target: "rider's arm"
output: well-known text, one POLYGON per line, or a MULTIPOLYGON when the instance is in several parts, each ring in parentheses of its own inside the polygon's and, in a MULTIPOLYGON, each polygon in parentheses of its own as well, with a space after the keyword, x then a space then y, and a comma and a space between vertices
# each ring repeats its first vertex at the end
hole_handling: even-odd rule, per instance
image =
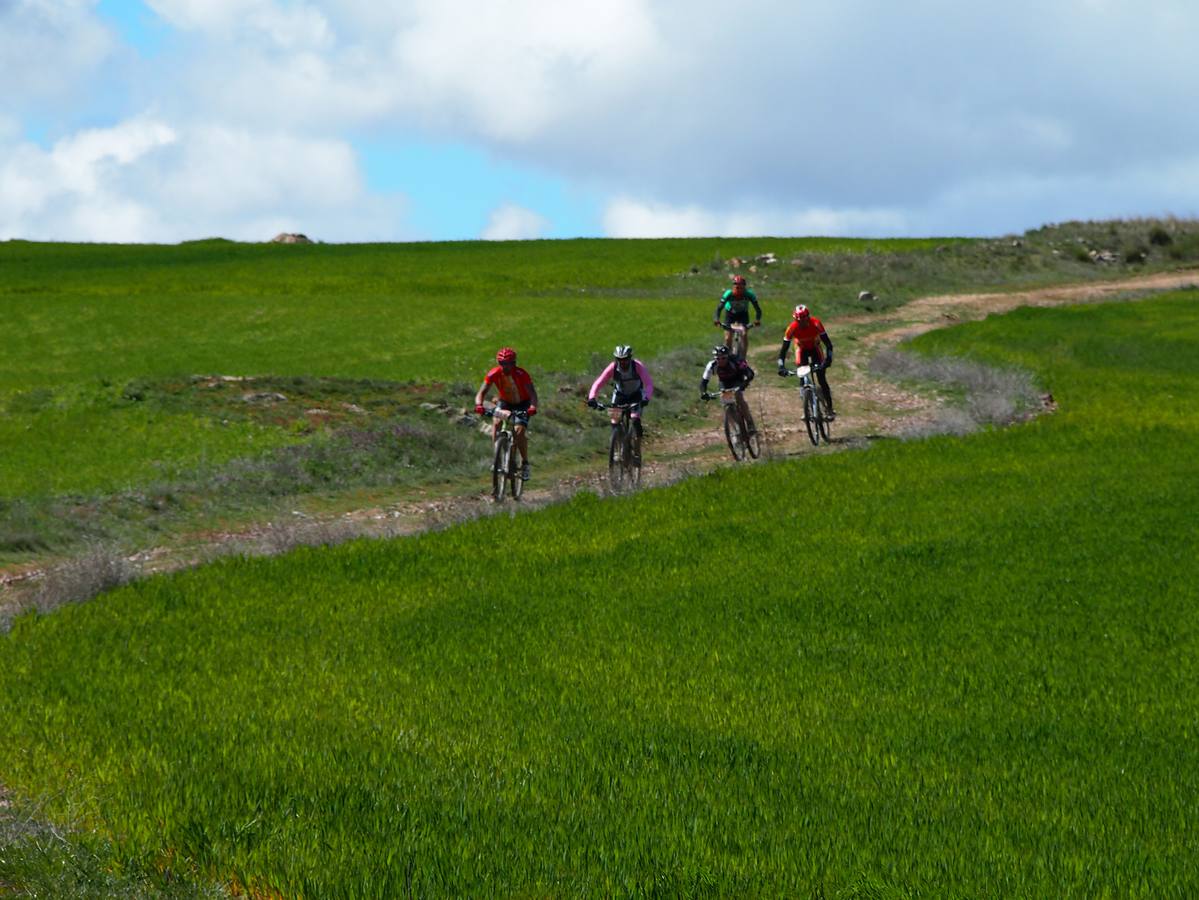
POLYGON ((760 324, 762 317, 762 312, 755 293, 752 291, 747 290, 746 293, 755 311, 755 323, 760 324))
POLYGON ((534 407, 538 407, 538 397, 536 389, 531 380, 528 385, 528 390, 530 398, 530 406, 534 407))
POLYGON ((831 363, 833 355, 833 345, 830 339, 826 333, 822 331, 820 335, 820 339, 824 345, 827 351, 827 361, 831 363))
POLYGON ((720 297, 713 316, 714 323, 719 323, 721 314, 726 302, 727 297, 730 292, 726 291, 720 297))
POLYGON ((491 386, 485 379, 476 393, 475 402, 476 407, 482 405, 485 396, 491 386))
POLYGON ((778 360, 778 364, 780 368, 785 367, 785 359, 791 343, 790 339, 785 338, 782 343, 779 351, 778 360))
POLYGON ((634 364, 636 372, 643 385, 643 395, 647 400, 652 398, 653 390, 653 381, 646 367, 638 360, 634 360, 634 364))
POLYGON ((611 379, 616 365, 614 360, 603 370, 599 377, 595 380, 590 389, 587 400, 591 400, 595 399, 600 388, 611 379))
POLYGON ((709 382, 715 363, 714 359, 707 364, 701 377, 700 390, 701 395, 707 392, 709 382))

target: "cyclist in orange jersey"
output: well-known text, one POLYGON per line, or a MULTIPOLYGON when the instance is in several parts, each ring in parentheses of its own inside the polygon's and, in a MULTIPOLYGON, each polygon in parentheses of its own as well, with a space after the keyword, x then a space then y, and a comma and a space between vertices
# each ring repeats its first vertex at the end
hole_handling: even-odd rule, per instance
MULTIPOLYGON (((536 414, 538 397, 532 379, 526 370, 516 366, 516 351, 508 346, 498 350, 496 357, 497 365, 486 374, 475 398, 475 412, 480 415, 484 414, 483 400, 493 386, 498 394, 497 407, 510 411, 516 446, 522 458, 521 478, 526 481, 530 476, 526 434, 529 418, 536 414)), ((493 441, 498 431, 501 423, 500 418, 493 418, 493 441)))
POLYGON ((800 304, 794 309, 792 322, 786 330, 778 358, 779 375, 786 375, 785 358, 791 341, 796 340, 796 366, 807 364, 812 365, 827 406, 829 419, 835 419, 831 391, 824 372, 833 363, 833 346, 820 319, 812 316, 806 305, 800 304), (821 342, 828 353, 823 353, 820 347, 821 342))

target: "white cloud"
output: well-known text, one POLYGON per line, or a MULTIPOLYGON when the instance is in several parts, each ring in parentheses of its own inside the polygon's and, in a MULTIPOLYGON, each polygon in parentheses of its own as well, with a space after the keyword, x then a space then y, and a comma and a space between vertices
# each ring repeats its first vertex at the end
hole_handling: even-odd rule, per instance
POLYGON ((711 209, 693 205, 678 207, 621 197, 611 202, 604 211, 603 222, 605 236, 628 238, 785 235, 862 236, 879 236, 905 233, 909 224, 900 212, 887 210, 833 209, 814 208, 801 211, 767 210, 753 212, 711 209))
POLYGON ((0 147, 0 238, 133 242, 168 242, 215 235, 242 240, 266 240, 280 231, 303 231, 316 239, 333 241, 411 238, 414 233, 403 223, 404 198, 368 195, 352 151, 345 142, 228 129, 220 126, 173 126, 151 119, 135 119, 107 129, 94 129, 64 138, 47 151, 28 143, 0 147))
POLYGON ((328 22, 320 10, 309 4, 299 3, 281 5, 270 0, 145 0, 148 6, 167 22, 179 29, 205 32, 217 40, 233 38, 263 36, 280 48, 306 48, 326 46, 333 39, 328 22))
MULTIPOLYGON (((120 230, 166 240, 196 234, 163 197, 174 197, 216 233, 257 234, 266 222, 312 216, 335 227, 294 225, 330 239, 404 234, 396 199, 371 196, 348 150, 349 135, 430 135, 613 198, 602 220, 609 235, 660 234, 989 232, 1031 226, 1086 210, 1158 212, 1172 196, 1181 207, 1195 203, 1189 174, 1199 141, 1199 120, 1185 114, 1199 99, 1192 46, 1199 31, 1199 7, 1188 0, 1016 0, 989 7, 939 0, 901 7, 881 0, 613 0, 513 1, 472 0, 144 0, 174 30, 166 47, 129 68, 93 0, 0 0, 0 70, 5 73, 7 123, 0 123, 0 172, 13 193, 0 198, 0 224, 80 236, 101 219, 82 215, 85 204, 110 211, 120 230), (173 141, 137 145, 133 121, 169 123, 173 141), (27 132, 56 144, 49 152, 20 142, 27 132), (122 90, 132 99, 117 110, 103 105, 122 90), (83 124, 119 123, 87 139, 83 124), (157 196, 133 183, 139 176, 160 186, 157 196), (360 222, 346 212, 354 202, 364 205, 360 222), (128 109, 154 111, 131 120, 128 109)), ((484 233, 546 227, 497 218, 484 233)))
POLYGON ((550 224, 546 218, 533 211, 514 204, 506 204, 492 211, 487 224, 480 237, 485 240, 527 240, 543 237, 550 224))
POLYGON ((53 181, 61 190, 85 193, 98 191, 106 181, 107 170, 125 167, 157 149, 174 143, 178 138, 173 129, 163 123, 150 120, 138 119, 123 123, 115 128, 85 130, 57 143, 49 155, 54 169, 53 181))
POLYGON ((76 102, 72 95, 88 85, 97 69, 107 61, 118 48, 114 33, 95 17, 91 0, 0 0, 0 70, 3 74, 4 103, 7 112, 30 109, 44 116, 47 104, 70 107, 76 102))
POLYGON ((393 48, 401 77, 409 87, 402 102, 417 105, 444 123, 464 116, 472 127, 497 140, 529 139, 568 117, 579 104, 602 104, 632 79, 654 54, 664 52, 646 4, 640 0, 573 0, 549 5, 538 0, 511 0, 501 4, 463 0, 417 0, 413 24, 398 31, 393 48))

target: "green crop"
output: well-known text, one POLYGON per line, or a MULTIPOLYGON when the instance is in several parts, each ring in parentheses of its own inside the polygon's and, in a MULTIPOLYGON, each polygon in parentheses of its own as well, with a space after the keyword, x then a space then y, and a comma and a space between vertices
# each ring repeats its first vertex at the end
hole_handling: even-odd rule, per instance
MULTIPOLYGON (((1067 238, 1050 230, 1033 234, 1018 248, 992 241, 783 238, 287 246, 201 241, 174 246, 68 245, 12 241, 0 244, 0 318, 0 516, 3 502, 69 497, 76 507, 219 467, 231 460, 257 460, 273 449, 315 439, 301 417, 282 422, 251 422, 177 405, 167 409, 145 402, 143 387, 162 388, 198 376, 254 376, 387 384, 400 397, 406 385, 477 384, 499 345, 514 345, 534 375, 585 373, 594 356, 619 343, 636 343, 638 355, 650 360, 682 348, 702 348, 713 339, 708 317, 731 272, 726 261, 742 256, 771 328, 782 329, 795 302, 817 303, 825 318, 860 309, 858 291, 868 287, 878 295, 868 309, 892 308, 921 292, 1112 275, 1049 249, 1067 238), (749 272, 750 260, 769 250, 779 262, 749 272)), ((1148 233, 1149 223, 1123 223, 1121 229, 1148 233)), ((1153 256, 1146 265, 1174 264, 1178 259, 1153 256)))
POLYGON ((920 338, 917 350, 1027 366, 1058 401, 1059 412, 1016 427, 720 472, 608 502, 587 494, 551 508, 391 542, 363 542, 269 559, 233 560, 128 586, 80 607, 22 619, 0 643, 0 778, 26 802, 44 799, 46 815, 97 831, 123 865, 184 867, 195 875, 289 896, 511 895, 964 896, 1190 896, 1199 891, 1194 832, 1199 772, 1194 745, 1199 673, 1199 453, 1199 308, 1191 291, 1141 303, 1020 312, 920 338))

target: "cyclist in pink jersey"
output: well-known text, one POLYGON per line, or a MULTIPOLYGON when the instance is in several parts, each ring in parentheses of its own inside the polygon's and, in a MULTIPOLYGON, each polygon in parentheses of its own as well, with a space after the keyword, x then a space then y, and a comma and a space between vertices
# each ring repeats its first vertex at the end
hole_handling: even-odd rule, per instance
POLYGON ((614 407, 626 404, 638 404, 630 413, 638 438, 642 436, 641 408, 649 404, 653 391, 653 381, 648 371, 641 361, 634 358, 631 346, 620 345, 615 348, 612 362, 601 373, 590 388, 587 401, 589 406, 598 407, 597 395, 602 386, 609 381, 613 381, 613 392, 610 402, 610 413, 613 425, 619 421, 620 411, 614 407))
MULTIPOLYGON (((480 415, 484 414, 483 400, 491 388, 495 386, 498 396, 497 408, 510 411, 516 446, 522 458, 521 478, 526 481, 530 476, 526 432, 529 420, 537 411, 537 394, 530 375, 527 371, 516 366, 516 351, 508 346, 499 350, 496 357, 497 365, 486 374, 475 398, 475 412, 480 415)), ((501 418, 493 418, 493 441, 500 426, 501 418)))

